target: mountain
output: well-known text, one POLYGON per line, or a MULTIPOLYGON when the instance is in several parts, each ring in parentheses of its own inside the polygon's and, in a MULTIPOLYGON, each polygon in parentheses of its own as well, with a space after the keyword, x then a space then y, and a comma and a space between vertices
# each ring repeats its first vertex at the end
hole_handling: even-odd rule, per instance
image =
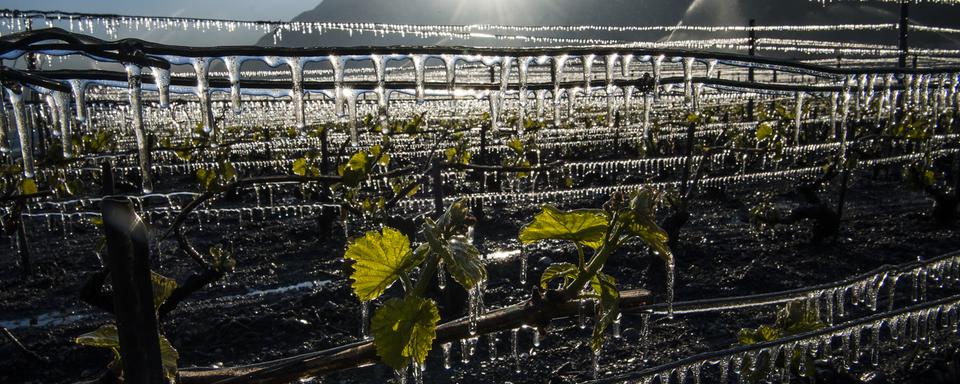
MULTIPOLYGON (((324 0, 313 9, 296 16, 292 21, 455 25, 476 24, 533 25, 673 25, 680 23, 691 25, 745 25, 750 18, 756 19, 758 25, 853 24, 897 23, 900 5, 887 3, 835 2, 823 7, 819 1, 801 0, 485 0, 324 0)), ((398 35, 376 36, 370 33, 327 31, 322 34, 302 34, 286 31, 278 45, 287 46, 437 45, 511 45, 502 41, 487 39, 456 40, 433 38, 402 37, 398 35)), ((651 41, 727 37, 741 37, 743 33, 693 33, 689 32, 599 33, 539 34, 548 36, 606 38, 651 41)), ((911 19, 913 23, 949 27, 960 27, 956 6, 929 4, 922 4, 911 7, 911 19)), ((896 31, 803 34, 803 39, 825 39, 896 44, 896 31)), ((957 47, 960 43, 956 37, 929 33, 914 33, 910 43, 915 46, 957 47)), ((274 39, 271 33, 258 40, 258 45, 274 45, 274 39)), ((767 37, 790 37, 790 33, 767 33, 767 37)))

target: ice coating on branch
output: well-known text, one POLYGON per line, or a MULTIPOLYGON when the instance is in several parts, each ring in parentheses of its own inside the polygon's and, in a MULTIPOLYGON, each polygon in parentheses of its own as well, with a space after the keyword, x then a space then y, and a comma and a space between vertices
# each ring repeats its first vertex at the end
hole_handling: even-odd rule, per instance
POLYGON ((13 110, 13 114, 17 129, 20 144, 23 167, 23 174, 25 178, 33 178, 35 174, 34 162, 31 139, 32 135, 28 124, 22 93, 11 88, 5 88, 13 110))
POLYGON ((142 181, 142 191, 145 193, 151 193, 153 189, 151 170, 151 163, 148 139, 146 134, 143 120, 142 101, 142 88, 141 67, 134 64, 126 64, 125 67, 128 77, 128 94, 130 109, 130 113, 133 119, 133 129, 135 136, 138 153, 139 165, 142 181))

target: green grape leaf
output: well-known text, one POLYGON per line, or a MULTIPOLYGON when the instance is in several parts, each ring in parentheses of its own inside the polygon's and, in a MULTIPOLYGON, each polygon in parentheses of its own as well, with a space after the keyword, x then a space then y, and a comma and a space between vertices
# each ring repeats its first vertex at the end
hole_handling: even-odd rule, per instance
POLYGON ((292 166, 292 170, 295 175, 302 176, 306 176, 307 172, 307 160, 304 158, 299 158, 294 161, 292 166))
POLYGON ((781 333, 779 329, 766 325, 762 325, 756 329, 741 329, 739 332, 737 337, 740 344, 748 345, 763 342, 776 340, 780 337, 781 333))
POLYGON ((534 217, 533 221, 523 227, 519 236, 520 241, 525 244, 548 239, 567 240, 596 249, 601 246, 608 224, 606 216, 599 210, 589 210, 585 209, 568 211, 562 211, 550 205, 546 205, 539 214, 534 217))
POLYGON ((355 294, 363 301, 369 301, 378 297, 405 272, 414 265, 415 258, 411 251, 409 238, 398 230, 388 227, 384 227, 382 232, 372 231, 367 232, 364 236, 351 242, 346 251, 344 257, 355 262, 352 267, 353 271, 351 275, 352 285, 355 294))
POLYGON ((761 141, 772 136, 774 132, 772 126, 767 122, 763 122, 758 124, 756 132, 756 140, 761 141))
POLYGON ((36 183, 33 179, 29 178, 24 178, 20 183, 20 195, 29 195, 38 193, 38 188, 36 183))
POLYGON ((371 332, 374 338, 377 354, 387 364, 395 369, 403 369, 412 361, 422 364, 425 360, 436 336, 436 325, 440 318, 437 306, 431 300, 414 296, 408 296, 403 298, 394 298, 386 301, 382 307, 377 310, 371 321, 371 332))
POLYGON ((556 263, 547 267, 541 276, 540 283, 541 288, 547 289, 549 282, 560 277, 564 280, 564 286, 570 280, 575 279, 579 273, 579 271, 576 265, 569 263, 556 263))
MULTIPOLYGON (((118 331, 113 323, 104 325, 93 331, 81 335, 75 338, 75 343, 80 345, 110 349, 114 352, 114 359, 119 362, 121 358, 119 351, 120 347, 118 331)), ((159 340, 162 366, 167 379, 172 380, 176 379, 177 373, 179 354, 166 337, 159 334, 159 340)))
MULTIPOLYGON (((440 247, 438 253, 441 257, 450 275, 462 286, 467 289, 471 289, 478 283, 486 279, 487 275, 486 270, 480 259, 480 254, 476 247, 468 241, 466 237, 458 235, 450 238, 446 243, 445 247, 440 247)), ((435 247, 433 242, 431 242, 431 248, 435 247)))
POLYGON ((591 280, 591 286, 599 298, 599 302, 596 304, 595 311, 596 320, 592 334, 591 343, 591 347, 594 352, 599 352, 602 346, 606 328, 610 326, 618 317, 620 313, 620 309, 619 305, 620 295, 616 287, 616 279, 599 271, 591 280))
POLYGON ((177 287, 177 284, 175 280, 151 271, 151 279, 153 294, 153 301, 155 312, 165 302, 177 287))

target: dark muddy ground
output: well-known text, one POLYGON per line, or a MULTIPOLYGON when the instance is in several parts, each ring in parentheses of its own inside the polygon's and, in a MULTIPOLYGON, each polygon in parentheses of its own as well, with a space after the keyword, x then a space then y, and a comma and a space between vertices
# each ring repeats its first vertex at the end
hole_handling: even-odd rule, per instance
MULTIPOLYGON (((357 340, 361 308, 350 291, 341 260, 345 240, 339 227, 322 234, 313 219, 247 220, 241 227, 233 219, 218 226, 206 222, 200 232, 195 225, 191 236, 200 248, 218 242, 228 244, 238 259, 238 269, 222 282, 199 292, 162 322, 163 331, 180 352, 180 367, 225 366, 257 362, 326 348, 357 340)), ((695 201, 691 222, 684 230, 677 258, 677 301, 785 290, 838 280, 888 264, 896 264, 960 249, 958 230, 935 228, 928 213, 932 202, 923 195, 905 191, 898 181, 881 181, 862 175, 853 178, 840 237, 836 243, 810 244, 809 224, 788 225, 759 234, 747 221, 747 210, 758 200, 754 192, 729 190, 723 195, 704 195, 695 201)), ((58 225, 50 233, 43 222, 32 222, 31 247, 37 273, 26 280, 19 279, 15 254, 7 238, 0 243, 0 321, 28 347, 46 360, 32 360, 5 340, 0 341, 0 383, 66 383, 96 376, 112 358, 111 352, 74 345, 71 339, 108 321, 109 317, 79 300, 77 291, 87 275, 100 267, 93 249, 99 235, 93 226, 74 225, 65 239, 58 225)), ((532 345, 532 330, 520 330, 518 373, 510 355, 509 331, 498 335, 496 355, 502 359, 491 360, 486 336, 481 338, 470 362, 461 362, 460 345, 452 346, 453 368, 444 370, 441 348, 435 348, 425 372, 425 382, 509 382, 518 383, 581 382, 591 378, 590 329, 581 330, 573 319, 556 321, 536 349, 532 345)), ((601 376, 638 370, 701 352, 730 347, 740 328, 772 323, 776 307, 654 319, 649 338, 640 341, 640 315, 624 315, 621 339, 609 339, 600 358, 601 376)), ((518 302, 529 295, 529 287, 549 261, 568 261, 576 256, 559 245, 528 251, 529 268, 526 288, 521 286, 518 260, 501 261, 492 266, 485 302, 494 308, 518 302)), ((484 253, 516 247, 515 237, 521 225, 537 212, 534 204, 489 210, 476 229, 476 242, 484 253)), ((617 254, 606 269, 625 289, 648 288, 661 295, 664 287, 646 284, 650 257, 639 243, 617 254)), ((903 354, 891 354, 881 368, 857 368, 852 375, 874 374, 873 383, 904 381, 914 373, 903 354)), ((175 250, 173 240, 158 245, 163 250, 154 268, 169 276, 186 277, 192 264, 175 250)), ((337 373, 324 382, 383 382, 394 377, 392 372, 381 365, 337 373)), ((797 198, 784 187, 776 200, 785 207, 795 206, 797 198)), ((945 346, 939 355, 951 360, 957 346, 945 346)), ((601 204, 601 200, 576 204, 584 206, 601 204)), ((457 297, 450 287, 443 295, 457 297)), ((836 190, 823 195, 835 200, 836 190)))

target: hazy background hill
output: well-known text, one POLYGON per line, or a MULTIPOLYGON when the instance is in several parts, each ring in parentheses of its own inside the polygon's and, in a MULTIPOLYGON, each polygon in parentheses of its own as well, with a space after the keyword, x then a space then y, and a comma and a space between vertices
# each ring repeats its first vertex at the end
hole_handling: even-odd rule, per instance
MULTIPOLYGON (((314 8, 294 17, 292 21, 323 21, 428 24, 582 25, 674 25, 681 23, 692 25, 744 25, 752 17, 761 25, 863 23, 897 23, 900 5, 892 4, 835 3, 824 7, 817 1, 797 0, 490 0, 485 1, 463 0, 324 0, 314 8)), ((302 35, 286 32, 278 45, 289 46, 414 45, 447 44, 491 45, 499 43, 491 40, 452 41, 440 38, 428 39, 394 36, 383 37, 364 34, 331 31, 323 34, 302 35)), ((922 4, 911 7, 911 19, 918 24, 960 27, 960 7, 922 4)), ((672 34, 657 33, 611 34, 593 34, 589 37, 655 41, 739 36, 735 34, 678 33, 672 34)), ((864 32, 833 37, 828 34, 803 35, 812 38, 853 39, 864 41, 896 43, 896 31, 880 32, 864 32)), ((958 39, 927 33, 913 35, 914 46, 960 46, 958 39)), ((259 45, 273 45, 273 37, 269 35, 259 39, 259 45)))

